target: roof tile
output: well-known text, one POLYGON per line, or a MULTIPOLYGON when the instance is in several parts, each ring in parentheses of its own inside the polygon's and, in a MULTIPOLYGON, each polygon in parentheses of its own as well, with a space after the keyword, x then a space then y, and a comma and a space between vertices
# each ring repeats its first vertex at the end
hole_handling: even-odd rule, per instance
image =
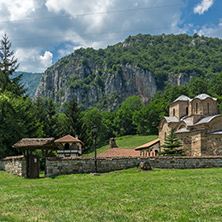
POLYGON ((107 151, 98 155, 98 157, 127 157, 132 156, 139 157, 140 155, 140 151, 136 151, 133 149, 117 148, 113 148, 111 149, 110 149, 107 151))

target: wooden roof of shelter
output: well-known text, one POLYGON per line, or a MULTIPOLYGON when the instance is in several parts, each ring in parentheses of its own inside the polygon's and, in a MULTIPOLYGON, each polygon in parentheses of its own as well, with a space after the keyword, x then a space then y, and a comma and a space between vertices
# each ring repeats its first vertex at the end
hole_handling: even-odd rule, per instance
POLYGON ((149 148, 154 145, 160 142, 159 138, 157 138, 157 139, 145 144, 135 148, 135 150, 140 150, 149 148))
POLYGON ((55 143, 54 142, 55 138, 24 138, 22 139, 13 145, 13 148, 26 149, 30 150, 41 149, 52 149, 50 150, 58 149, 55 143))
POLYGON ((80 140, 70 135, 67 135, 54 141, 56 143, 81 143, 83 145, 85 144, 80 140))

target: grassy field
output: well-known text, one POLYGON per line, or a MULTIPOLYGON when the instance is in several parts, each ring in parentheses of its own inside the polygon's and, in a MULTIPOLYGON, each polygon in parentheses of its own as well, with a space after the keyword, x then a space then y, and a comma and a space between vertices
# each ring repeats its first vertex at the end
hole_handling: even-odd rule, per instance
MULTIPOLYGON (((135 135, 128 135, 126 136, 118 137, 114 138, 116 139, 116 143, 119 148, 123 148, 134 149, 139 146, 149 142, 158 138, 158 136, 156 135, 143 136, 135 135)), ((97 148, 97 153, 99 154, 104 152, 108 150, 109 148, 109 144, 107 141, 107 145, 100 147, 97 148)), ((92 156, 94 155, 94 151, 91 152, 91 153, 84 155, 87 156, 92 156)))
POLYGON ((94 176, 90 174, 85 174, 65 175, 52 178, 32 179, 23 179, 17 176, 0 171, 0 221, 88 221, 175 221, 222 221, 222 168, 183 170, 171 169, 173 170, 156 169, 149 171, 142 171, 138 168, 131 169, 101 174, 101 176, 94 176))

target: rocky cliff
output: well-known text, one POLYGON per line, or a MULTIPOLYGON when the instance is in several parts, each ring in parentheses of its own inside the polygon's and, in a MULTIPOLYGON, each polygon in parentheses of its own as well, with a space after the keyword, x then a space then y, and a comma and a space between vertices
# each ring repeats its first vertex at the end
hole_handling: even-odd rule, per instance
POLYGON ((88 68, 82 63, 78 63, 82 59, 78 57, 74 59, 77 61, 67 65, 65 70, 62 61, 57 63, 57 65, 52 68, 47 70, 42 77, 38 86, 35 96, 53 98, 62 105, 74 96, 78 104, 82 104, 87 108, 97 106, 102 109, 107 108, 111 111, 115 109, 129 96, 138 95, 142 100, 144 104, 148 104, 152 96, 157 92, 157 88, 154 76, 149 72, 143 70, 133 65, 127 64, 121 66, 121 71, 109 73, 106 67, 102 67, 103 73, 99 72, 97 67, 94 67, 93 63, 88 63, 88 68), (86 80, 90 75, 92 79, 87 86, 86 84, 86 80), (101 81, 96 81, 98 79, 101 81))
POLYGON ((85 49, 80 49, 58 61, 55 65, 47 69, 41 79, 35 94, 37 96, 52 98, 62 106, 74 96, 79 105, 84 104, 85 108, 96 107, 102 110, 114 110, 128 97, 135 95, 139 96, 145 104, 149 103, 152 97, 158 90, 162 90, 166 84, 176 85, 186 85, 193 76, 209 76, 215 73, 216 74, 222 71, 222 58, 221 54, 222 48, 222 42, 221 40, 204 37, 198 37, 198 35, 190 36, 184 34, 178 35, 162 35, 158 36, 144 35, 140 34, 134 37, 129 36, 123 43, 119 43, 113 46, 109 46, 105 49, 95 50, 91 48, 85 49))

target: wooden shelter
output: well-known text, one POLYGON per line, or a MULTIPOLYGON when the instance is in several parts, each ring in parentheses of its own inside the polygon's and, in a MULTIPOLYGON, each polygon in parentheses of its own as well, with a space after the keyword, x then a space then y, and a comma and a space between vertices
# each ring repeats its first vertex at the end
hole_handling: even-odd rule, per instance
MULTIPOLYGON (((39 176, 39 156, 35 155, 32 155, 33 151, 37 150, 41 150, 43 154, 44 158, 46 158, 49 150, 56 150, 58 149, 55 143, 54 142, 55 139, 53 138, 24 138, 22 139, 13 145, 14 148, 17 148, 21 150, 26 160, 26 177, 29 178, 38 178, 39 176)), ((46 163, 45 166, 45 177, 47 172, 46 169, 46 163)))
POLYGON ((59 149, 58 151, 57 149, 57 155, 58 153, 59 157, 76 157, 81 155, 82 153, 82 147, 84 144, 81 140, 80 141, 76 135, 76 138, 70 135, 67 135, 59 139, 55 140, 55 143, 59 149))

